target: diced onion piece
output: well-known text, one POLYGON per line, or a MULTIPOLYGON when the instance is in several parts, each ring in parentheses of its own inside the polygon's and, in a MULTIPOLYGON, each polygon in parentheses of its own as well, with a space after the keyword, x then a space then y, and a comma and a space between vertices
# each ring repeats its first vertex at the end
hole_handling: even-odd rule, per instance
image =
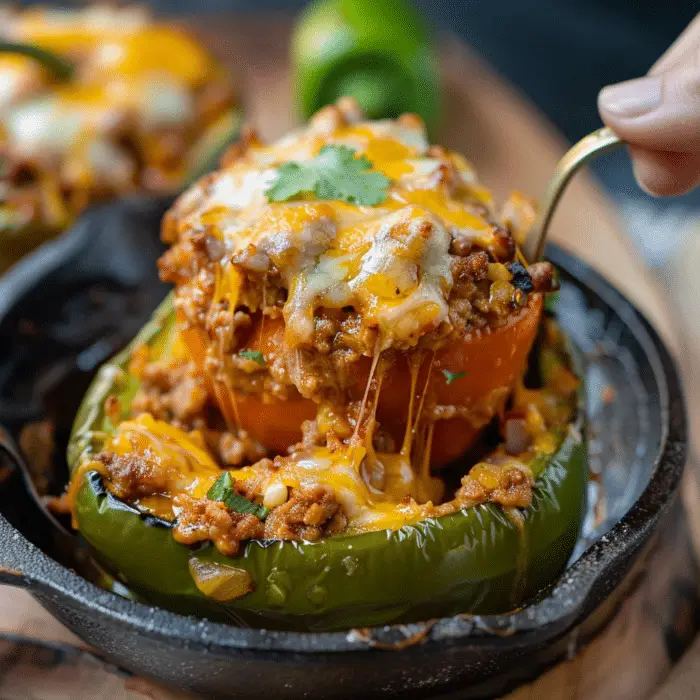
POLYGON ((250 575, 246 570, 212 562, 206 562, 193 557, 189 561, 189 570, 197 588, 207 597, 220 602, 225 602, 241 598, 254 590, 255 585, 250 575))

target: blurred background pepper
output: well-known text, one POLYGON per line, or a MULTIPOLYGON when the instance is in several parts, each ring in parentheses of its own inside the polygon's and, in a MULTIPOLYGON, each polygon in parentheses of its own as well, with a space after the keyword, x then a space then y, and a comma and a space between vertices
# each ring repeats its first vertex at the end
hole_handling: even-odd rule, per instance
POLYGON ((438 68, 431 33, 425 20, 408 0, 316 0, 305 9, 298 22, 292 44, 292 58, 296 96, 304 117, 309 117, 320 108, 344 96, 354 96, 370 118, 397 117, 404 112, 414 112, 420 115, 434 134, 440 107, 440 94, 438 68))

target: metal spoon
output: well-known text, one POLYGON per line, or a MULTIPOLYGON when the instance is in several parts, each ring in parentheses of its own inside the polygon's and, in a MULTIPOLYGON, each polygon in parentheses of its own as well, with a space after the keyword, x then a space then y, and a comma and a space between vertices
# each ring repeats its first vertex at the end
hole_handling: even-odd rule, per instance
POLYGON ((607 127, 603 127, 587 135, 572 147, 559 161, 542 199, 538 216, 531 228, 528 232, 522 250, 527 262, 535 262, 541 257, 550 223, 559 201, 573 175, 592 158, 624 144, 617 135, 607 127))

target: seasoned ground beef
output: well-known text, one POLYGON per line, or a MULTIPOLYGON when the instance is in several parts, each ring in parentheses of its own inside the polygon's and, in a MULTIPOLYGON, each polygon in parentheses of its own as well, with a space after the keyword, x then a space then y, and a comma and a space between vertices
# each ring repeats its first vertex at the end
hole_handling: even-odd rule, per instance
POLYGON ((507 508, 526 508, 531 505, 534 480, 532 473, 526 465, 518 464, 513 461, 507 461, 502 464, 482 463, 475 465, 467 476, 462 478, 462 485, 456 494, 456 500, 467 507, 486 502, 493 502, 507 508))
POLYGON ((223 554, 233 556, 238 552, 241 541, 262 538, 265 528, 263 522, 255 515, 237 513, 226 508, 225 504, 204 499, 195 499, 186 494, 179 494, 172 500, 177 517, 173 537, 179 542, 186 545, 192 545, 199 542, 212 541, 223 554))
POLYGON ((347 521, 333 493, 327 489, 319 486, 311 488, 295 491, 286 503, 272 510, 265 523, 265 537, 278 539, 315 541, 326 535, 338 533, 345 529, 347 521))
POLYGON ((207 434, 207 440, 215 454, 218 455, 220 463, 227 467, 234 467, 259 462, 267 453, 266 448, 253 439, 243 430, 239 430, 236 434, 228 431, 218 432, 212 431, 207 434))
MULTIPOLYGON (((490 196, 461 157, 439 147, 418 146, 424 135, 402 133, 420 127, 411 116, 397 121, 397 137, 384 133, 385 125, 354 127, 348 105, 324 109, 311 123, 309 134, 298 134, 283 145, 261 150, 252 131, 229 155, 230 169, 207 177, 179 198, 163 222, 162 238, 172 246, 159 263, 161 278, 175 285, 171 362, 151 361, 148 349, 135 351, 130 370, 142 383, 130 408, 113 401, 105 410, 116 425, 129 408, 133 424, 112 443, 120 453, 131 444, 138 458, 101 454, 109 490, 153 513, 162 506, 175 521, 175 538, 186 545, 210 541, 225 554, 235 555, 245 539, 315 540, 349 530, 382 527, 384 506, 391 501, 405 520, 437 516, 489 501, 507 508, 526 508, 532 501, 533 476, 527 464, 552 423, 546 398, 530 395, 520 383, 541 314, 543 293, 553 289, 553 272, 550 263, 525 264, 508 229, 498 217, 490 196), (279 200, 267 187, 270 169, 297 157, 314 157, 325 137, 348 139, 350 135, 371 154, 378 171, 390 173, 391 184, 375 206, 299 193, 279 200), (431 471, 468 452, 480 430, 522 401, 519 413, 510 416, 506 448, 491 454, 464 476, 455 498, 445 503, 445 485, 431 471), (540 406, 546 416, 533 428, 540 406)), ((557 364, 551 381, 562 396, 577 386, 557 364)))
POLYGON ((169 487, 172 476, 172 467, 164 463, 152 450, 148 449, 141 453, 131 452, 125 455, 118 455, 111 452, 103 452, 96 456, 96 460, 104 464, 111 492, 117 497, 130 502, 145 497, 166 493, 169 487))
POLYGON ((315 541, 323 536, 341 532, 346 527, 346 520, 333 494, 321 486, 295 492, 285 504, 274 509, 264 522, 255 515, 237 513, 229 509, 221 502, 193 498, 185 494, 179 494, 174 499, 174 508, 177 518, 174 530, 174 539, 183 544, 189 545, 211 540, 222 553, 231 556, 238 552, 242 541, 253 539, 274 539, 315 541))
POLYGON ((132 403, 132 412, 136 414, 144 412, 150 413, 156 418, 184 428, 195 427, 201 420, 205 406, 210 399, 205 379, 193 363, 152 362, 144 366, 141 375, 141 386, 132 403))

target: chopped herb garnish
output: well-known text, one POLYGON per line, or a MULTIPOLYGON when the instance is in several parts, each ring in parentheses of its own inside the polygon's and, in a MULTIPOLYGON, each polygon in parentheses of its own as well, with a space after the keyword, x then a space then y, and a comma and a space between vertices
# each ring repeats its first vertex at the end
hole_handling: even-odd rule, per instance
POLYGON ((263 367, 265 366, 265 359, 263 353, 259 351, 243 350, 239 352, 240 356, 252 361, 263 367))
POLYGON ((279 167, 277 179, 265 193, 270 201, 277 202, 287 201, 304 193, 314 193, 319 199, 343 201, 354 204, 370 206, 379 204, 386 199, 391 180, 381 173, 372 171, 373 164, 364 156, 356 157, 356 151, 344 145, 325 145, 315 158, 304 162, 288 162, 279 167))
POLYGON ((207 491, 207 499, 214 501, 221 501, 223 502, 226 496, 234 487, 234 481, 229 472, 225 472, 221 475, 220 475, 212 487, 207 491))
POLYGON ((521 263, 516 261, 507 266, 513 277, 510 283, 516 288, 527 294, 534 290, 534 285, 531 276, 525 267, 521 263))
POLYGON ((443 368, 442 372, 446 379, 446 382, 448 385, 457 380, 466 376, 468 372, 453 372, 443 368))
POLYGON ((269 513, 269 509, 262 505, 258 505, 235 492, 235 482, 229 472, 224 472, 216 481, 207 493, 207 498, 212 501, 222 502, 228 508, 239 513, 255 515, 263 521, 269 513))

